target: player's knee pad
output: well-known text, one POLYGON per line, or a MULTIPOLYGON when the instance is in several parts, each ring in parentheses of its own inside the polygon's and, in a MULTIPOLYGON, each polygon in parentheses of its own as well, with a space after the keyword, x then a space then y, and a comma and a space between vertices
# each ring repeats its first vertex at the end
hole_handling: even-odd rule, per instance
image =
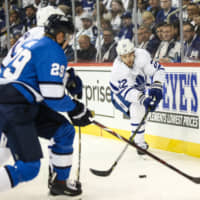
POLYGON ((52 147, 53 152, 60 153, 68 153, 73 151, 73 147, 72 147, 74 139, 75 134, 75 130, 73 126, 69 123, 63 123, 57 130, 53 137, 54 145, 52 147))
POLYGON ((17 161, 16 162, 14 166, 6 165, 7 173, 8 171, 12 187, 15 187, 18 183, 32 180, 33 179, 38 175, 40 167, 40 161, 27 162, 19 161, 21 160, 17 161))

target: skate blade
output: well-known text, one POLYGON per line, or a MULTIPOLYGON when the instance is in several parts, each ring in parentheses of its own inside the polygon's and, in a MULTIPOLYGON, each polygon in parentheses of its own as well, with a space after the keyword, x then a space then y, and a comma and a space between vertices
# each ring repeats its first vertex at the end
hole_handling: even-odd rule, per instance
POLYGON ((48 194, 48 200, 82 200, 82 195, 81 194, 77 196, 73 196, 61 195, 51 195, 49 192, 48 194))

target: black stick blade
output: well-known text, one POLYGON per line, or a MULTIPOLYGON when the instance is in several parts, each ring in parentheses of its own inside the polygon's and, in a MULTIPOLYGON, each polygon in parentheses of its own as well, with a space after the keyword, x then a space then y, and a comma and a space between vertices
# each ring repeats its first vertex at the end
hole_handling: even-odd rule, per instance
POLYGON ((200 184, 200 177, 191 177, 190 180, 195 183, 198 184, 200 184))
POLYGON ((95 169, 90 168, 91 173, 92 173, 97 176, 105 177, 110 175, 112 171, 113 168, 110 169, 106 171, 95 170, 95 169))

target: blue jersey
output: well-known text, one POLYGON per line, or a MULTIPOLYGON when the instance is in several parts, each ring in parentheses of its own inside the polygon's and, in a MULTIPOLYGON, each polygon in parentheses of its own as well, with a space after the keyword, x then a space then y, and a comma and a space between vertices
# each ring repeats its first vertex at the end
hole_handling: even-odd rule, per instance
POLYGON ((30 40, 24 43, 20 49, 18 49, 17 53, 7 65, 1 69, 0 77, 5 79, 12 83, 13 86, 31 103, 39 102, 44 101, 48 107, 56 111, 64 112, 64 111, 68 112, 74 109, 75 105, 69 96, 65 94, 65 85, 67 77, 66 69, 67 67, 67 59, 62 48, 53 40, 47 37, 42 37, 41 39, 35 40, 30 40))

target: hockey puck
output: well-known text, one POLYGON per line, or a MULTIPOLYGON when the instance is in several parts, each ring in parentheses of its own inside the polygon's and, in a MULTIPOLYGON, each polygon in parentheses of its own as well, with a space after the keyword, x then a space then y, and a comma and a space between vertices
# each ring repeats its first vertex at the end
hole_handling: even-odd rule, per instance
POLYGON ((140 178, 146 178, 148 176, 144 174, 137 176, 140 178))

